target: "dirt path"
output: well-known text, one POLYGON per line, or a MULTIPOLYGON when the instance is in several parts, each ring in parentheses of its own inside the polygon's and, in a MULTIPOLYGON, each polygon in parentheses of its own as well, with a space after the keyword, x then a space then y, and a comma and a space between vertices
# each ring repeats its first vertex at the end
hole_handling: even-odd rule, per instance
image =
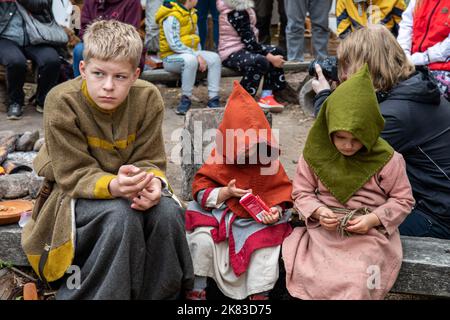
MULTIPOLYGON (((280 143, 282 152, 281 161, 289 177, 293 178, 297 161, 300 154, 303 148, 307 133, 312 124, 312 118, 306 116, 300 108, 298 104, 289 104, 283 112, 279 114, 273 114, 273 119, 272 128, 280 130, 280 143)), ((180 92, 180 88, 170 88, 164 85, 157 85, 161 92, 166 105, 166 109, 163 127, 163 132, 168 160, 167 175, 175 191, 179 193, 181 186, 181 167, 170 160, 171 150, 177 145, 178 141, 171 139, 172 133, 176 130, 183 127, 184 121, 184 117, 176 115, 173 110, 178 103, 180 92)), ((24 117, 18 121, 10 121, 6 119, 6 114, 3 109, 0 113, 0 131, 5 130, 12 130, 19 133, 26 131, 39 130, 43 136, 42 121, 42 115, 37 113, 31 106, 27 106, 24 111, 24 117)), ((206 106, 207 100, 207 89, 203 84, 194 89, 194 100, 192 108, 200 108, 206 106)), ((238 80, 238 78, 223 78, 221 85, 221 103, 224 106, 231 91, 233 80, 238 80)), ((292 86, 296 88, 305 75, 303 72, 298 74, 288 74, 287 79, 292 86)), ((34 89, 33 85, 26 85, 27 97, 34 89)))

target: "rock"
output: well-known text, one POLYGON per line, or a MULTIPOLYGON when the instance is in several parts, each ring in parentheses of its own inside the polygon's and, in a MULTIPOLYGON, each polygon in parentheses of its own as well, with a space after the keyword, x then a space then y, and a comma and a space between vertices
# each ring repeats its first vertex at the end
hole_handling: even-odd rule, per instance
POLYGON ((38 152, 41 148, 43 145, 45 141, 44 138, 39 138, 41 139, 38 139, 34 145, 33 150, 33 151, 38 152))
POLYGON ((31 174, 31 178, 29 182, 28 189, 29 196, 34 199, 37 197, 39 191, 42 184, 45 178, 37 176, 34 172, 31 174))
POLYGON ((11 199, 15 199, 24 197, 29 194, 29 186, 32 174, 30 173, 19 173, 15 174, 0 176, 0 198, 11 199))
POLYGON ((35 131, 31 132, 27 131, 20 137, 16 143, 16 151, 32 151, 34 146, 36 142, 39 138, 39 131, 35 131))
MULTIPOLYGON (((3 145, 7 142, 6 141, 10 140, 11 137, 16 137, 17 139, 18 135, 14 131, 10 130, 6 130, 4 131, 0 131, 0 145, 3 145)), ((8 151, 13 151, 15 147, 14 145, 14 148, 11 150, 8 151)))
POLYGON ((33 161, 36 156, 36 152, 31 151, 29 152, 13 152, 9 154, 8 155, 7 160, 15 162, 24 165, 28 166, 32 168, 33 168, 33 161))
POLYGON ((18 138, 18 135, 13 131, 0 131, 0 165, 7 158, 8 154, 14 151, 16 146, 16 142, 18 138))
POLYGON ((314 116, 314 107, 313 100, 316 94, 312 88, 312 81, 315 79, 309 79, 301 88, 301 89, 299 93, 299 102, 300 106, 307 116, 314 116))
POLYGON ((16 224, 0 225, 0 260, 11 263, 17 266, 29 266, 29 263, 23 250, 21 246, 21 236, 22 230, 17 223, 16 224))
POLYGON ((180 195, 183 200, 191 200, 192 198, 191 191, 192 181, 195 174, 204 162, 203 158, 208 156, 208 152, 203 151, 214 141, 215 131, 223 117, 224 108, 219 108, 217 109, 191 109, 187 114, 185 119, 183 135, 181 139, 182 140, 181 157, 182 179, 181 195, 180 195), (206 135, 210 138, 212 139, 206 139, 206 135))
POLYGON ((27 172, 31 172, 32 170, 33 169, 29 166, 25 164, 15 162, 8 160, 7 160, 2 163, 2 166, 6 174, 13 174, 27 172))

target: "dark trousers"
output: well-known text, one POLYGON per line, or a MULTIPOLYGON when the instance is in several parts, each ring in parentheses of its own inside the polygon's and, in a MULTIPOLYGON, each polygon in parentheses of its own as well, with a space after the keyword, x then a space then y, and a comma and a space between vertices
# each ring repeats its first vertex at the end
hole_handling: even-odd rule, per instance
POLYGON ((76 249, 73 264, 79 267, 81 271, 81 282, 79 288, 71 288, 65 281, 56 294, 56 299, 117 299, 121 300, 136 299, 150 299, 154 300, 175 299, 182 297, 185 290, 192 289, 194 276, 192 262, 185 232, 184 211, 172 198, 162 197, 159 204, 144 212, 134 210, 130 208, 130 202, 124 199, 102 200, 78 199, 75 207, 76 217, 76 249))
POLYGON ((202 0, 198 2, 197 7, 198 22, 197 22, 201 44, 202 50, 205 50, 205 45, 207 38, 208 25, 207 23, 208 19, 208 15, 210 12, 212 17, 213 23, 213 35, 214 43, 216 48, 218 47, 219 31, 219 25, 218 21, 219 13, 216 6, 216 0, 202 0))
POLYGON ((420 210, 414 209, 406 218, 403 222, 399 227, 400 234, 406 236, 429 237, 444 239, 450 239, 450 228, 448 225, 447 227, 436 221, 435 219, 431 218, 420 210))
MULTIPOLYGON (((227 59, 223 61, 223 65, 229 68, 237 71, 244 75, 240 83, 252 96, 255 96, 259 87, 262 78, 264 77, 263 90, 267 90, 280 91, 286 87, 286 82, 283 68, 276 68, 268 61, 264 55, 250 52, 244 49, 243 49, 230 55, 227 59)), ((270 46, 264 46, 274 55, 284 55, 283 51, 276 47, 270 46)))
POLYGON ((259 42, 263 44, 271 44, 271 25, 273 6, 274 1, 278 1, 278 11, 280 19, 280 27, 279 42, 278 46, 286 52, 286 38, 285 36, 286 32, 287 19, 284 2, 283 0, 255 0, 255 12, 257 16, 257 22, 256 26, 259 31, 259 42))
POLYGON ((60 62, 59 55, 55 49, 51 46, 41 45, 21 47, 11 40, 0 38, 0 64, 6 66, 7 91, 9 104, 16 103, 23 105, 25 96, 23 89, 27 67, 27 59, 31 59, 37 67, 37 84, 36 101, 40 106, 44 105, 45 98, 50 89, 54 87, 58 82, 60 67, 60 62))

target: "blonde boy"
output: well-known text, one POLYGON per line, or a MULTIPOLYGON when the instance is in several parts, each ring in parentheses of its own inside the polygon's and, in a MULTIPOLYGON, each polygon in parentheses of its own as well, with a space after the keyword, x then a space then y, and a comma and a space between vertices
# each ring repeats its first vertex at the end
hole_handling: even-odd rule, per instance
POLYGON ((138 79, 139 73, 138 65, 142 49, 142 44, 135 27, 113 20, 94 22, 85 33, 84 61, 80 65, 81 77, 64 83, 54 88, 47 97, 44 116, 45 145, 34 161, 35 171, 46 179, 33 213, 33 218, 26 226, 23 232, 22 244, 31 264, 42 279, 50 282, 63 277, 67 269, 80 273, 79 284, 63 280, 56 297, 60 299, 175 299, 184 288, 190 288, 193 277, 192 264, 184 233, 183 211, 173 198, 165 176, 166 159, 161 127, 163 118, 164 106, 160 93, 152 84, 138 79))

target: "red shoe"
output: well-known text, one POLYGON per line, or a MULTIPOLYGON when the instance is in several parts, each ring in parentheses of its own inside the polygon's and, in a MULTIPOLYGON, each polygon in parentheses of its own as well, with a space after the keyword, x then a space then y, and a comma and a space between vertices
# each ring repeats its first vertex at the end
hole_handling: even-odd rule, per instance
POLYGON ((191 290, 186 292, 185 299, 188 300, 206 300, 206 290, 202 289, 204 290, 191 290))
POLYGON ((285 106, 276 101, 273 95, 270 95, 260 99, 258 102, 259 106, 264 110, 267 110, 271 112, 278 113, 283 111, 284 107, 285 106))

